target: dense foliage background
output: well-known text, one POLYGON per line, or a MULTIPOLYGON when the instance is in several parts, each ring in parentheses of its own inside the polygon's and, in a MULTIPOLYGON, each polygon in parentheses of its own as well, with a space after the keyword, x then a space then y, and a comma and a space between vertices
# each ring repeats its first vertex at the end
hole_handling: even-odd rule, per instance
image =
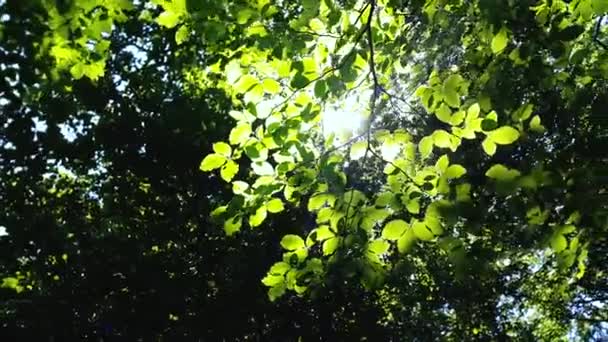
POLYGON ((484 340, 584 341, 608 339, 608 21, 608 1, 602 0, 238 0, 0 0, 0 339, 35 341, 206 341, 223 340, 300 341, 318 340, 455 341, 484 340), (332 115, 346 114, 344 121, 361 122, 355 130, 337 127, 332 115))

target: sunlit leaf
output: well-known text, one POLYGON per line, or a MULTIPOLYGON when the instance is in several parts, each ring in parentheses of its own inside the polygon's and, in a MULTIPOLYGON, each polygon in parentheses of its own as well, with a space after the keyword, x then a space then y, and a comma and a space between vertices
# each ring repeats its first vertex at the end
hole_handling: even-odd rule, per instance
POLYGON ((229 140, 230 144, 235 145, 241 145, 246 142, 249 138, 252 132, 251 125, 248 123, 240 123, 234 127, 231 131, 229 136, 229 140))
POLYGON ((551 240, 551 246, 555 253, 559 253, 563 251, 567 248, 568 244, 567 239, 562 235, 560 234, 556 234, 558 235, 553 236, 551 240))
POLYGON ((424 241, 428 241, 434 239, 434 235, 427 227, 423 222, 415 221, 412 226, 412 229, 415 236, 419 239, 424 241))
POLYGON ((323 253, 323 255, 329 255, 333 254, 339 245, 340 240, 338 237, 334 237, 329 239, 324 242, 322 247, 323 253))
POLYGON ((157 17, 156 22, 160 25, 170 29, 174 27, 178 24, 180 20, 180 16, 179 14, 172 11, 164 11, 157 17))
POLYGON ((419 143, 418 148, 422 157, 422 158, 426 158, 432 153, 433 149, 433 144, 434 142, 432 137, 423 137, 419 143))
POLYGON ((232 152, 231 146, 223 142, 218 142, 213 144, 213 150, 218 154, 228 158, 231 156, 232 152))
POLYGON ((382 238, 389 240, 397 240, 405 232, 408 227, 408 225, 405 221, 401 220, 394 220, 387 223, 382 231, 382 238))
POLYGON ((268 162, 262 161, 264 162, 255 162, 251 163, 252 171, 256 174, 260 176, 265 176, 274 175, 274 169, 272 165, 268 162))
POLYGON ((280 243, 283 248, 287 250, 292 251, 303 248, 305 248, 305 242, 300 236, 289 234, 283 237, 280 243))
POLYGON ((440 159, 439 157, 435 164, 435 167, 438 172, 443 173, 446 171, 449 165, 449 158, 447 154, 445 154, 440 157, 440 159))
POLYGON ((510 169, 501 164, 496 164, 491 167, 485 174, 487 177, 501 181, 511 181, 520 176, 520 172, 514 169, 510 169))
POLYGON ((489 138, 491 137, 487 137, 483 140, 482 145, 483 149, 488 155, 492 156, 495 154, 497 147, 495 143, 489 138))
POLYGON ((515 128, 508 126, 503 126, 491 132, 490 133, 491 138, 494 143, 503 145, 510 144, 517 140, 519 137, 519 132, 515 128))
POLYGON ((465 173, 466 175, 466 169, 462 166, 458 164, 453 164, 448 167, 445 173, 446 177, 450 179, 456 179, 462 177, 465 173))
POLYGON ((229 219, 224 222, 224 230, 226 234, 226 235, 231 236, 235 233, 239 231, 242 225, 242 218, 240 217, 234 217, 229 219))
POLYGON ((266 93, 272 94, 276 94, 280 92, 280 83, 273 79, 268 78, 263 80, 262 85, 263 88, 266 93))
POLYGON ((221 178, 227 182, 229 182, 235 177, 239 170, 239 165, 235 162, 231 160, 228 160, 221 168, 220 172, 221 178))
POLYGON ((432 136, 435 145, 442 148, 448 148, 452 146, 451 137, 451 135, 447 132, 443 130, 435 130, 432 136))
POLYGON ((530 130, 539 133, 541 133, 545 131, 545 127, 541 124, 540 116, 536 115, 530 120, 529 126, 530 130))
POLYGON ((285 293, 287 287, 283 284, 279 284, 273 287, 272 287, 268 290, 268 294, 270 301, 274 301, 285 293))
POLYGON ((270 213, 278 213, 284 210, 284 206, 282 200, 278 198, 274 198, 267 203, 267 208, 270 213))
POLYGON ((190 30, 186 25, 182 25, 176 32, 175 35, 175 39, 177 44, 180 45, 184 43, 184 42, 188 40, 190 34, 190 30))
POLYGON ((200 165, 200 169, 203 171, 210 171, 218 168, 222 166, 227 160, 224 156, 217 154, 213 153, 215 154, 210 154, 206 156, 203 160, 200 165))
POLYGON ((369 251, 375 254, 383 254, 387 252, 390 246, 390 245, 387 241, 379 239, 380 240, 375 240, 370 243, 368 247, 369 251))
POLYGON ((493 38, 491 44, 491 48, 493 53, 495 54, 499 54, 506 48, 508 41, 508 34, 507 30, 503 26, 500 30, 493 38))
POLYGON ((416 238, 412 230, 413 229, 409 229, 397 240, 397 245, 399 253, 407 253, 412 247, 416 241, 416 238))
POLYGON ((364 156, 368 146, 367 141, 362 141, 354 143, 351 147, 350 154, 350 158, 353 160, 357 160, 363 157, 364 156))

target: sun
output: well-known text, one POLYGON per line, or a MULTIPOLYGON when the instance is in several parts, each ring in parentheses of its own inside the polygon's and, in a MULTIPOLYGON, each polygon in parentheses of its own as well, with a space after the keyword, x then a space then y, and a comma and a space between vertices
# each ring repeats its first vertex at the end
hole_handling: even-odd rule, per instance
POLYGON ((333 134, 339 140, 345 140, 360 132, 364 127, 364 123, 369 116, 369 103, 370 95, 368 91, 350 92, 345 98, 338 102, 327 104, 322 114, 322 124, 324 137, 328 137, 333 134))

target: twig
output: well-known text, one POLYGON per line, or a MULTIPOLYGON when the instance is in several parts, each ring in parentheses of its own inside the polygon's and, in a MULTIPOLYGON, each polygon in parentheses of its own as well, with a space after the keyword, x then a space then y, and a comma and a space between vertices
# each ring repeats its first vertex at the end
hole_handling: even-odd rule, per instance
POLYGON ((599 45, 606 50, 608 50, 608 46, 599 39, 599 35, 601 26, 604 16, 600 16, 597 21, 595 28, 593 37, 593 41, 599 45))

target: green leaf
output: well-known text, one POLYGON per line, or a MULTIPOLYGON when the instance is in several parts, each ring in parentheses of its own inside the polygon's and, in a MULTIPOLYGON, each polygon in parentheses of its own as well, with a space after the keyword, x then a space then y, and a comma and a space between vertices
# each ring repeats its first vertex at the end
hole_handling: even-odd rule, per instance
POLYGON ((328 96, 327 91, 328 93, 327 84, 325 80, 319 80, 315 82, 314 91, 315 96, 320 99, 324 99, 328 96))
POLYGON ((160 25, 165 27, 169 29, 174 28, 179 22, 180 17, 179 14, 172 11, 164 11, 156 18, 156 22, 160 25))
POLYGON ((261 225, 263 223, 267 216, 267 211, 266 206, 263 206, 263 205, 258 208, 254 214, 250 215, 249 219, 249 223, 251 227, 257 227, 261 225))
POLYGON ((455 113, 452 116, 449 121, 449 122, 452 126, 456 126, 460 125, 463 121, 465 117, 465 112, 462 110, 460 110, 455 113))
POLYGON ((450 108, 445 104, 441 104, 441 106, 437 109, 436 113, 436 117, 441 121, 445 123, 450 123, 452 113, 450 108))
POLYGON ((263 80, 262 85, 264 91, 269 94, 276 94, 280 92, 280 83, 273 79, 267 78, 263 80))
POLYGON ((312 196, 311 196, 308 202, 308 206, 307 207, 309 211, 314 211, 318 210, 323 207, 327 203, 331 205, 335 199, 333 195, 325 194, 316 194, 312 196))
POLYGON ((218 142, 213 144, 213 150, 218 154, 228 158, 231 156, 232 152, 231 146, 226 143, 222 142, 218 142))
POLYGON ((0 288, 7 288, 16 289, 19 285, 19 279, 14 277, 7 277, 2 279, 2 283, 0 286, 0 288))
POLYGON ((608 1, 604 0, 591 0, 591 5, 596 15, 602 15, 608 12, 608 1))
POLYGON ((251 75, 247 74, 248 75, 243 75, 239 80, 234 87, 235 91, 241 94, 243 94, 247 92, 253 88, 257 85, 259 84, 258 79, 251 75))
POLYGON ((559 234, 555 234, 557 235, 553 236, 550 242, 551 246, 555 253, 559 253, 563 251, 567 248, 568 243, 566 238, 563 235, 559 234))
POLYGON ((448 167, 445 173, 446 177, 450 179, 456 179, 462 177, 467 172, 465 168, 462 166, 458 164, 453 164, 448 167))
POLYGON ((305 243, 303 239, 299 236, 298 235, 288 234, 283 237, 280 243, 283 248, 287 250, 292 251, 300 249, 305 248, 305 243))
POLYGON ((444 100, 449 106, 454 107, 460 107, 461 103, 459 94, 458 93, 458 88, 460 87, 463 80, 461 76, 457 74, 453 74, 448 77, 443 83, 443 96, 444 100))
POLYGON ((467 113, 466 120, 469 121, 473 120, 479 117, 480 111, 480 106, 478 103, 474 103, 476 104, 471 105, 468 110, 467 113))
POLYGON ((73 78, 78 79, 82 78, 84 75, 84 68, 82 63, 76 63, 70 68, 70 72, 73 78))
POLYGON ((332 232, 329 226, 325 225, 321 226, 320 226, 312 231, 309 235, 310 241, 307 239, 307 245, 310 246, 314 244, 315 242, 324 241, 335 236, 334 232, 332 232))
POLYGON ((422 138, 419 143, 418 148, 423 159, 429 157, 433 150, 433 138, 428 136, 423 138, 422 138))
POLYGON ((284 210, 284 206, 282 200, 277 198, 274 198, 267 203, 267 208, 270 213, 278 213, 284 210))
POLYGON ((350 158, 353 160, 357 160, 363 157, 364 156, 368 146, 367 141, 362 141, 354 143, 351 147, 350 154, 350 158))
POLYGON ((412 228, 414 235, 419 239, 425 241, 429 241, 435 238, 434 234, 427 228, 427 226, 422 222, 417 221, 413 224, 412 228))
POLYGON ((180 45, 186 41, 188 40, 190 34, 190 30, 186 25, 182 25, 176 32, 175 35, 175 39, 177 44, 180 45))
POLYGON ((490 137, 486 137, 482 143, 483 150, 489 155, 492 156, 495 154, 497 148, 496 144, 492 141, 490 137))
POLYGON ((286 289, 286 288, 285 284, 277 284, 279 285, 270 288, 268 292, 268 295, 271 302, 274 302, 276 299, 281 297, 285 293, 286 289))
POLYGON ((446 171, 449 165, 449 158, 447 154, 444 154, 439 158, 435 164, 435 168, 438 172, 443 173, 446 171))
POLYGON ((224 156, 217 154, 213 153, 215 154, 210 154, 206 156, 203 160, 200 165, 200 170, 205 171, 210 171, 216 169, 220 167, 226 162, 226 158, 224 156))
POLYGON ((283 275, 275 275, 269 274, 262 279, 262 283, 267 286, 272 287, 282 283, 284 283, 285 279, 283 275))
POLYGON ((408 229, 399 239, 397 243, 398 251, 403 254, 404 253, 408 252, 416 241, 416 238, 414 234, 412 229, 408 229))
POLYGON ((282 261, 276 263, 272 265, 268 273, 270 274, 277 275, 283 275, 292 268, 291 267, 288 263, 282 261))
POLYGON ((450 148, 452 145, 451 139, 451 135, 447 132, 443 130, 435 130, 432 136, 435 145, 441 148, 450 148))
POLYGON ((232 129, 229 136, 229 140, 230 144, 235 145, 241 145, 245 143, 249 138, 252 132, 251 125, 248 123, 243 123, 243 122, 238 124, 232 129))
POLYGON ((378 255, 383 254, 387 252, 390 246, 388 242, 384 240, 379 239, 371 242, 368 247, 368 250, 373 253, 378 255))
POLYGON ((456 108, 460 107, 461 103, 460 97, 459 96, 456 90, 452 89, 449 89, 444 91, 444 99, 447 104, 452 107, 456 108))
POLYGON ((540 116, 536 115, 530 120, 529 126, 530 130, 534 132, 541 133, 545 131, 545 127, 541 124, 540 116))
POLYGON ((486 118, 481 122, 481 126, 482 130, 487 131, 491 131, 495 129, 498 125, 497 121, 494 120, 489 118, 486 118))
POLYGON ((409 200, 406 204, 406 208, 410 214, 418 214, 420 210, 420 206, 418 198, 414 200, 409 200))
POLYGON ((234 233, 239 231, 242 225, 242 218, 240 217, 232 217, 234 218, 230 218, 224 222, 224 229, 225 233, 229 236, 232 236, 234 233))
POLYGON ((407 223, 402 220, 394 220, 387 223, 384 228, 382 232, 382 238, 389 240, 396 240, 400 238, 404 233, 408 227, 407 223))
POLYGON ((338 237, 334 237, 329 239, 324 242, 322 247, 323 253, 325 256, 333 254, 339 245, 340 240, 338 237))
POLYGON ((227 182, 230 182, 238 172, 239 170, 239 165, 235 162, 231 160, 228 160, 222 167, 220 172, 221 178, 227 182))
POLYGON ((496 164, 491 167, 485 174, 487 177, 501 181, 511 181, 520 176, 520 172, 514 169, 510 169, 501 164, 496 164))
POLYGON ((490 133, 491 138, 494 143, 504 145, 510 144, 516 141, 519 137, 519 132, 515 128, 508 126, 503 126, 491 132, 490 133))
POLYGON ((233 184, 232 189, 234 194, 242 194, 249 188, 249 184, 245 182, 241 181, 235 181, 231 183, 233 184))
POLYGON ((498 55, 499 54, 505 49, 508 43, 508 34, 507 29, 503 27, 493 38, 491 44, 491 48, 493 53, 498 55))
POLYGON ((247 156, 253 161, 263 161, 267 159, 268 157, 268 151, 263 144, 262 144, 258 142, 248 142, 244 149, 247 156))
POLYGON ((252 170, 256 175, 263 176, 269 176, 274 175, 274 169, 272 165, 268 162, 264 161, 262 162, 252 162, 251 164, 252 170))

